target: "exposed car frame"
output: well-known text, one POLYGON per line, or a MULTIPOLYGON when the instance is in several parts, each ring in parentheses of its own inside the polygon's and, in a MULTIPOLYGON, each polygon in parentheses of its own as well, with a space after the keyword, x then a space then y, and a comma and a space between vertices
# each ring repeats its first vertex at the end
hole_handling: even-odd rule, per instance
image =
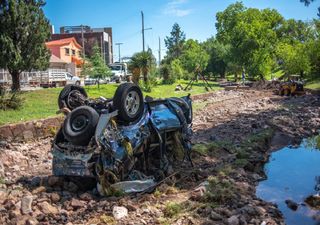
POLYGON ((60 176, 91 177, 97 179, 98 189, 101 194, 107 195, 111 193, 112 185, 122 181, 141 181, 148 180, 159 181, 172 172, 172 166, 177 160, 184 161, 190 161, 192 126, 192 104, 190 96, 178 98, 154 99, 148 97, 144 99, 139 87, 131 83, 124 83, 118 87, 113 99, 106 99, 102 97, 97 99, 89 99, 83 88, 71 85, 64 88, 60 93, 58 102, 60 110, 67 114, 63 125, 58 132, 53 142, 52 148, 53 158, 53 175, 60 176))

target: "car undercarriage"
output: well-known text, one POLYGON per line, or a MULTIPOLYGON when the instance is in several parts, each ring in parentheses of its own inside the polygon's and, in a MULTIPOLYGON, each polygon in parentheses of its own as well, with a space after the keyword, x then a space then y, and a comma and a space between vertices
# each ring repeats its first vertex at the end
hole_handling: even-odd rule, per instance
POLYGON ((58 101, 60 112, 65 113, 66 117, 52 144, 53 162, 53 174, 57 176, 64 176, 82 178, 89 177, 96 180, 99 193, 103 195, 109 195, 113 193, 115 188, 125 192, 140 192, 153 187, 160 181, 173 172, 173 165, 183 162, 192 162, 190 157, 192 129, 192 104, 190 96, 178 98, 154 99, 150 97, 143 98, 142 92, 137 85, 130 83, 124 83, 118 87, 113 98, 109 99, 102 97, 95 99, 90 99, 83 88, 75 85, 68 85, 61 91, 58 101))

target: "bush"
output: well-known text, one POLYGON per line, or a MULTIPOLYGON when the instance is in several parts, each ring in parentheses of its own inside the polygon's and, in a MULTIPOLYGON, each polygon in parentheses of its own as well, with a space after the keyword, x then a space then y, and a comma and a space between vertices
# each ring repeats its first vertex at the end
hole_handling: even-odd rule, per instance
POLYGON ((182 211, 183 208, 181 204, 173 202, 168 202, 170 203, 167 203, 165 207, 164 212, 165 217, 167 217, 171 218, 178 214, 182 211))
POLYGON ((171 74, 170 78, 175 81, 176 79, 180 79, 179 80, 183 77, 185 72, 179 59, 176 59, 171 62, 171 74))
POLYGON ((152 83, 151 85, 150 81, 145 82, 141 80, 139 82, 139 87, 140 87, 142 91, 150 93, 152 90, 152 83))
POLYGON ((4 88, 0 88, 0 110, 7 110, 11 109, 16 110, 22 107, 24 100, 21 96, 19 92, 7 92, 4 88))
POLYGON ((220 175, 214 177, 212 176, 209 177, 208 180, 209 183, 207 191, 205 196, 207 201, 214 202, 221 204, 225 203, 235 197, 235 188, 233 183, 224 176, 220 175))

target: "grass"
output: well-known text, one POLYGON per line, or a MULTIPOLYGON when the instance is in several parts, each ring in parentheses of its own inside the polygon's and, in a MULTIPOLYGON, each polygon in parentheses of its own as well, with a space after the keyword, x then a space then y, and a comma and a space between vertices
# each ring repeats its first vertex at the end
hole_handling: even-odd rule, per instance
POLYGON ((320 90, 320 79, 318 79, 311 81, 312 82, 306 84, 305 87, 306 88, 316 90, 320 90))
MULTIPOLYGON (((37 119, 47 118, 55 116, 58 109, 57 100, 59 94, 62 88, 52 88, 48 89, 45 89, 33 91, 23 92, 22 96, 25 100, 24 105, 18 110, 8 110, 6 111, 0 110, 0 125, 20 122, 37 119)), ((178 97, 184 96, 188 94, 194 95, 204 93, 206 92, 204 84, 200 80, 198 83, 194 83, 192 90, 188 91, 180 91, 178 92, 174 91, 177 84, 180 84, 185 87, 188 83, 188 81, 180 80, 174 84, 168 85, 158 85, 153 88, 151 93, 147 93, 143 92, 144 96, 148 95, 155 98, 178 97)), ((86 86, 85 88, 88 94, 91 98, 95 98, 101 96, 108 98, 112 98, 118 85, 119 84, 107 84, 101 85, 99 90, 97 86, 86 86)), ((214 90, 218 90, 219 88, 217 84, 218 83, 210 82, 214 90)))

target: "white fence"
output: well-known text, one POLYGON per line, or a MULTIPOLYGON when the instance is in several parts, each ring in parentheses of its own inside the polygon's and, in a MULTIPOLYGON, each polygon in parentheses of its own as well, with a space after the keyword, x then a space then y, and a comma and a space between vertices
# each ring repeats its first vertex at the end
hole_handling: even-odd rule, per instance
MULTIPOLYGON (((20 81, 21 85, 28 85, 30 84, 35 85, 39 84, 43 82, 48 82, 48 80, 53 81, 61 81, 65 80, 65 76, 66 70, 64 69, 49 69, 45 71, 40 71, 22 72, 20 75, 20 81)), ((11 77, 10 73, 6 70, 2 69, 0 69, 0 85, 8 85, 12 83, 11 77)))

